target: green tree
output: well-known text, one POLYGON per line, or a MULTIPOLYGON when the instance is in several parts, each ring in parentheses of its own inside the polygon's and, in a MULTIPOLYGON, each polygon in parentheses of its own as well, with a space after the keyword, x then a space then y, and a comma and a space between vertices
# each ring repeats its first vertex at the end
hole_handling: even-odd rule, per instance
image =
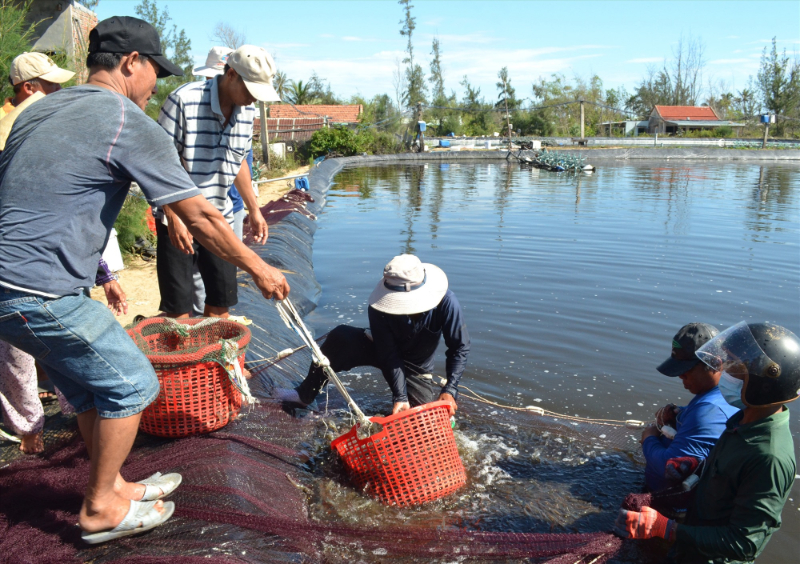
POLYGON ((178 30, 177 26, 173 24, 167 6, 162 11, 158 8, 156 0, 141 0, 141 3, 134 7, 134 11, 139 17, 152 25, 157 31, 159 35, 163 54, 173 63, 183 69, 185 75, 181 77, 174 76, 158 80, 157 92, 151 99, 146 109, 147 114, 156 120, 164 102, 173 91, 183 84, 192 80, 192 59, 190 55, 191 42, 183 29, 178 30))
POLYGON ((30 49, 30 42, 36 26, 26 24, 26 17, 32 3, 32 0, 19 3, 12 0, 0 0, 0 93, 3 99, 13 95, 12 88, 8 80, 11 62, 20 54, 30 49))
POLYGON ((273 86, 278 94, 282 99, 288 94, 288 87, 291 82, 283 71, 277 71, 273 79, 273 86))
POLYGON ((492 106, 486 103, 481 95, 480 88, 476 88, 471 85, 466 74, 460 83, 464 90, 464 95, 461 102, 463 107, 469 111, 463 116, 463 132, 468 135, 473 136, 491 134, 495 129, 494 112, 490 111, 492 106))
POLYGON ((413 107, 419 102, 426 103, 426 89, 424 72, 421 66, 415 62, 414 58, 412 37, 416 24, 416 19, 411 14, 412 5, 410 4, 410 0, 399 0, 399 4, 403 6, 404 15, 404 19, 399 22, 403 25, 400 31, 401 36, 407 37, 407 42, 406 55, 402 62, 406 64, 405 74, 407 83, 406 100, 408 107, 413 107))
POLYGON ((328 81, 321 78, 314 71, 309 81, 309 86, 311 91, 310 95, 313 100, 309 103, 319 104, 336 105, 341 103, 332 90, 328 81))
POLYGON ((440 50, 440 43, 438 38, 434 37, 432 43, 432 49, 431 54, 433 57, 430 64, 430 75, 428 80, 431 84, 431 95, 435 105, 441 105, 437 102, 445 99, 444 75, 441 63, 440 50))
POLYGON ((498 95, 498 100, 494 107, 505 109, 507 103, 508 110, 513 110, 517 108, 519 103, 516 97, 515 90, 512 86, 510 80, 507 67, 503 67, 498 74, 498 81, 496 84, 499 94, 498 95))
MULTIPOLYGON (((765 46, 761 59, 761 65, 757 75, 757 83, 761 98, 762 107, 774 114, 786 117, 797 113, 800 102, 800 63, 791 61, 785 50, 781 56, 777 51, 776 38, 773 38, 771 52, 765 46)), ((776 134, 783 135, 784 123, 781 119, 776 125, 776 134)))
POLYGON ((134 7, 134 11, 139 17, 152 25, 157 31, 160 38, 162 51, 169 60, 184 70, 185 74, 185 80, 191 80, 192 59, 190 54, 191 48, 191 43, 184 29, 178 29, 177 25, 173 23, 167 6, 162 11, 158 8, 156 0, 141 0, 141 3, 134 7))
POLYGON ((313 94, 309 83, 305 83, 301 80, 299 81, 290 81, 286 90, 285 99, 289 102, 296 105, 306 105, 313 102, 313 94))
POLYGON ((654 105, 683 105, 694 106, 699 103, 702 89, 702 76, 705 65, 705 46, 700 38, 690 36, 686 37, 681 36, 674 50, 670 61, 665 60, 660 69, 653 67, 648 68, 647 75, 638 85, 628 103, 628 107, 640 116, 649 115, 654 105))

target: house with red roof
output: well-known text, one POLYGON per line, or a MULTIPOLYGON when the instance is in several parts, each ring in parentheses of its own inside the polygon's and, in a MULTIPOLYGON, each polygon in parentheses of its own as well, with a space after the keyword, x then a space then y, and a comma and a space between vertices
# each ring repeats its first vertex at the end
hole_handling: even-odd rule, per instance
MULTIPOLYGON (((268 110, 267 125, 269 138, 273 141, 304 141, 310 139, 314 131, 326 127, 341 125, 350 126, 358 123, 363 109, 362 105, 302 105, 280 104, 269 106, 268 110)), ((254 134, 258 135, 260 131, 260 118, 256 118, 254 124, 254 134)))
POLYGON ((650 115, 648 127, 649 134, 676 134, 683 130, 698 129, 713 129, 724 126, 733 127, 744 127, 745 124, 737 123, 726 120, 721 120, 712 107, 706 106, 673 106, 655 105, 650 115))
POLYGON ((363 109, 361 105, 297 105, 284 104, 269 106, 269 118, 304 118, 319 117, 326 118, 329 125, 339 124, 348 125, 358 123, 360 115, 363 109))

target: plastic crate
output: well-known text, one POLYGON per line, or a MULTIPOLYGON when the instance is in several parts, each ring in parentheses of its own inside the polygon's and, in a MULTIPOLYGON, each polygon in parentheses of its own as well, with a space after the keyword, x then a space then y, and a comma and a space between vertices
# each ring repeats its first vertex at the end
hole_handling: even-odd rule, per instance
MULTIPOLYGON (((250 340, 250 330, 238 323, 222 320, 200 330, 192 331, 189 338, 183 338, 173 332, 165 331, 164 318, 150 318, 139 323, 128 332, 153 365, 160 384, 160 391, 157 399, 143 411, 139 429, 146 433, 162 437, 177 438, 212 432, 224 426, 237 416, 242 404, 242 396, 230 380, 225 370, 219 363, 207 358, 219 355, 221 339, 235 339, 239 347, 238 362, 243 369, 246 347, 250 340)), ((204 319, 179 320, 181 324, 195 325, 204 319)))
POLYGON ((457 450, 454 436, 450 421, 451 409, 447 402, 438 401, 427 404, 387 417, 372 417, 370 421, 382 425, 382 431, 364 439, 359 439, 357 435, 358 425, 330 443, 342 458, 353 483, 372 497, 388 505, 408 506, 432 501, 448 495, 466 484, 466 474, 457 450))

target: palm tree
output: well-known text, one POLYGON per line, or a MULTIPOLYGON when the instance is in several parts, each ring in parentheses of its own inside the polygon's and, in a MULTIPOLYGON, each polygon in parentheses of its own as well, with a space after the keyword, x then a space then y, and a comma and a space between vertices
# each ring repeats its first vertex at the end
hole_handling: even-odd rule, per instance
POLYGON ((288 84, 292 81, 289 81, 285 73, 281 71, 277 71, 273 79, 273 86, 278 94, 283 100, 288 93, 288 84))
POLYGON ((287 93, 286 97, 289 102, 296 105, 305 105, 312 102, 312 94, 311 85, 307 83, 304 84, 302 80, 300 81, 289 81, 288 84, 287 93))

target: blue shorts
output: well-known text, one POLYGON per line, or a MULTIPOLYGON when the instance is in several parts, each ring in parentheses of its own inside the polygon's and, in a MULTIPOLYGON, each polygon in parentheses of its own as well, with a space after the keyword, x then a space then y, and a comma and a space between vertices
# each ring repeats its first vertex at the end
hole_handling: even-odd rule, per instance
POLYGON ((105 418, 122 418, 138 414, 154 401, 159 392, 159 383, 151 364, 104 305, 82 294, 52 299, 10 289, 0 286, 0 338, 34 357, 45 370, 49 377, 79 414, 96 407, 99 416, 105 418))

